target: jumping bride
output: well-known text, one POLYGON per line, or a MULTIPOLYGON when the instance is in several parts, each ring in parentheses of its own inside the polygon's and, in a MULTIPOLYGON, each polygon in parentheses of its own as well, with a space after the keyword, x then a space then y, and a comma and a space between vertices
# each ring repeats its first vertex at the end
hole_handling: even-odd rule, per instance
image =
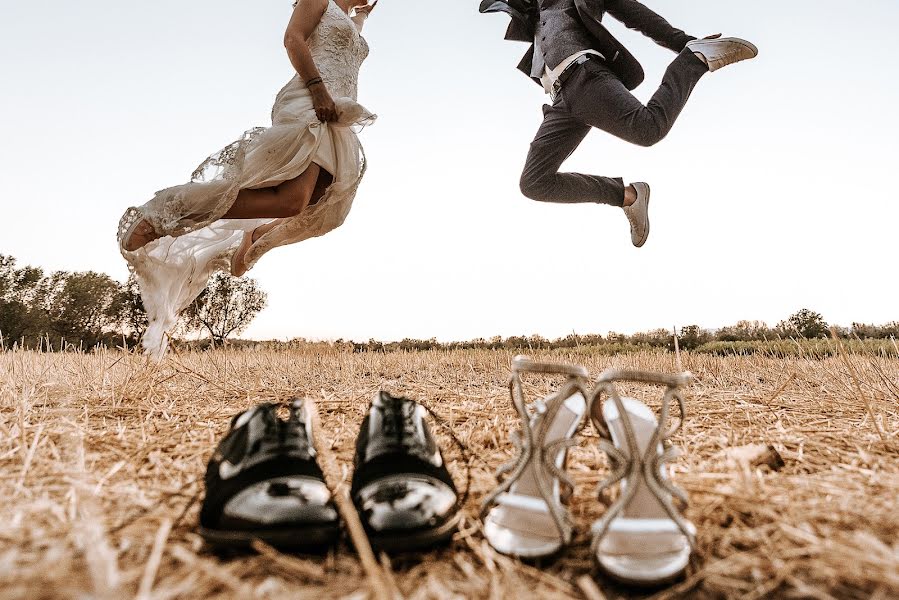
POLYGON ((356 101, 359 68, 368 54, 368 46, 361 34, 362 26, 377 2, 369 5, 367 0, 298 0, 285 35, 285 48, 297 73, 277 95, 272 113, 272 127, 248 130, 240 139, 207 159, 194 172, 190 182, 160 191, 144 206, 128 208, 121 220, 118 233, 120 250, 136 276, 150 323, 142 341, 146 351, 161 358, 179 314, 198 296, 215 270, 225 270, 236 276, 244 275, 269 249, 323 235, 344 223, 367 165, 355 131, 376 118, 356 101))

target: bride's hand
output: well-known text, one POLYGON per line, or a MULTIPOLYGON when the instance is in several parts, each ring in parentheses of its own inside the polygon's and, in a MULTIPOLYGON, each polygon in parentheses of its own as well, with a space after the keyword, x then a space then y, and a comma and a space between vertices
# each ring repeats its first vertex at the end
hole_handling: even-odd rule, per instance
POLYGON ((362 15, 367 18, 376 6, 379 0, 375 0, 372 4, 368 4, 361 6, 355 8, 356 15, 362 15))
POLYGON ((332 122, 338 120, 338 112, 333 99, 327 90, 324 84, 319 83, 312 86, 310 90, 316 115, 321 122, 332 122))

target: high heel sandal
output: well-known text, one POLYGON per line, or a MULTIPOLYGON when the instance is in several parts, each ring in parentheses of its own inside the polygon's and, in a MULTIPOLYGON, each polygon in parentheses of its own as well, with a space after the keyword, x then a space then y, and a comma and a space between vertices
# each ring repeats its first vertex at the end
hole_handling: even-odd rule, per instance
POLYGON ((695 544, 696 527, 681 516, 675 500, 684 508, 687 502, 686 494, 669 482, 664 465, 678 454, 667 442, 682 427, 685 417, 685 408, 680 389, 692 379, 689 373, 666 375, 636 371, 609 370, 601 375, 590 400, 590 416, 600 436, 599 447, 606 453, 612 473, 599 487, 599 500, 605 503, 605 490, 620 482, 619 496, 592 527, 592 553, 601 569, 614 578, 629 584, 652 586, 667 582, 679 576, 686 567, 695 544), (659 421, 646 405, 634 399, 620 397, 615 384, 618 380, 665 386, 659 421), (677 424, 669 428, 669 408, 673 400, 677 402, 681 414, 677 424), (603 395, 609 396, 605 402, 599 403, 603 395))
POLYGON ((572 542, 573 530, 568 511, 563 505, 573 493, 573 483, 564 471, 567 449, 575 444, 574 435, 580 428, 586 412, 586 394, 584 383, 589 373, 581 366, 535 362, 521 356, 513 359, 510 391, 513 404, 521 420, 521 430, 510 436, 518 451, 518 456, 499 470, 497 477, 509 474, 484 502, 482 511, 485 538, 500 553, 527 559, 537 559, 553 555, 572 542), (520 375, 525 372, 564 375, 568 378, 559 391, 533 404, 533 414, 527 409, 520 375))

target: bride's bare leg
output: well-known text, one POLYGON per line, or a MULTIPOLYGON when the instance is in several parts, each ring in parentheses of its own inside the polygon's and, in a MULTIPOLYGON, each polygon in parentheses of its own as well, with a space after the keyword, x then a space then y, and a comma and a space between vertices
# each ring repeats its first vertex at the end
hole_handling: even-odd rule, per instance
MULTIPOLYGON (((222 218, 237 219, 273 218, 277 219, 294 217, 299 214, 307 207, 316 203, 323 195, 333 181, 331 174, 321 168, 318 164, 312 163, 306 171, 297 177, 272 187, 257 189, 241 189, 230 210, 222 218)), ((126 251, 136 251, 152 241, 161 237, 146 219, 142 219, 134 227, 123 245, 126 251)), ((274 227, 275 223, 266 225, 264 230, 258 229, 254 232, 253 241, 274 227)))
MULTIPOLYGON (((319 172, 310 198, 305 204, 302 209, 317 204, 333 181, 333 177, 327 171, 321 170, 318 165, 312 164, 319 172)), ((260 226, 251 233, 253 243, 290 217, 283 217, 260 226)), ((243 190, 241 194, 246 191, 264 191, 262 190, 243 190)), ((297 180, 291 180, 290 183, 297 180)))
POLYGON ((273 187, 257 189, 245 189, 241 190, 229 211, 223 215, 223 219, 285 218, 299 215, 310 203, 317 186, 321 169, 318 164, 312 163, 306 171, 296 178, 282 183, 273 187))
MULTIPOLYGON (((244 241, 232 257, 232 275, 239 276, 243 275, 247 269, 244 260, 247 252, 251 249, 253 244, 263 236, 303 210, 307 207, 315 205, 324 195, 329 187, 333 182, 333 178, 330 173, 313 164, 316 171, 316 176, 310 196, 303 204, 302 208, 298 213, 281 217, 260 226, 245 235, 244 241)), ((305 177, 308 171, 296 179, 286 182, 279 187, 285 186, 305 177)), ((242 190, 238 198, 246 192, 267 191, 265 188, 261 190, 242 190)), ((228 216, 234 211, 233 207, 223 218, 245 218, 243 217, 228 216)), ((264 216, 254 218, 265 218, 264 216)))

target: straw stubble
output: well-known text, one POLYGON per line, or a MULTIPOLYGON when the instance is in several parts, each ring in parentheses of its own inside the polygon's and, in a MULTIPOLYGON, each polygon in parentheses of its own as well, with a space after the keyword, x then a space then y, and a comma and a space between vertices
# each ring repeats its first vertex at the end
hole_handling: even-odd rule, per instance
MULTIPOLYGON (((699 527, 698 550, 685 579, 665 589, 638 593, 615 585, 594 572, 589 553, 589 524, 603 513, 594 491, 607 469, 589 426, 568 461, 578 487, 571 508, 580 533, 567 553, 547 565, 524 565, 496 554, 481 539, 476 517, 480 501, 496 483, 492 471, 512 455, 509 433, 518 421, 506 394, 510 353, 499 351, 436 351, 416 353, 362 353, 316 344, 288 351, 179 353, 158 366, 123 353, 58 354, 0 353, 0 584, 0 598, 363 598, 395 586, 407 598, 482 598, 565 597, 744 598, 783 597, 885 598, 899 596, 899 453, 899 359, 845 352, 832 359, 707 356, 681 352, 680 361, 698 378, 688 395, 689 421, 675 441, 685 453, 673 466, 673 479, 692 494, 687 516, 699 527), (195 528, 205 464, 233 415, 259 402, 306 396, 317 404, 327 453, 342 480, 350 474, 355 436, 371 397, 381 388, 422 400, 441 418, 434 428, 461 489, 471 468, 471 491, 462 528, 451 546, 415 556, 398 556, 368 564, 370 574, 381 572, 374 587, 347 540, 323 557, 289 557, 262 545, 251 555, 222 558, 205 550, 195 528), (758 446, 775 453, 781 461, 736 460, 734 450, 758 446), (463 455, 446 428, 468 449, 463 455)), ((669 353, 635 353, 607 359, 581 347, 571 352, 541 352, 540 357, 583 363, 594 375, 611 366, 673 372, 676 358, 669 353)), ((561 382, 551 377, 530 377, 525 384, 531 397, 549 393, 561 382)), ((657 407, 656 390, 633 387, 626 392, 657 407)))

